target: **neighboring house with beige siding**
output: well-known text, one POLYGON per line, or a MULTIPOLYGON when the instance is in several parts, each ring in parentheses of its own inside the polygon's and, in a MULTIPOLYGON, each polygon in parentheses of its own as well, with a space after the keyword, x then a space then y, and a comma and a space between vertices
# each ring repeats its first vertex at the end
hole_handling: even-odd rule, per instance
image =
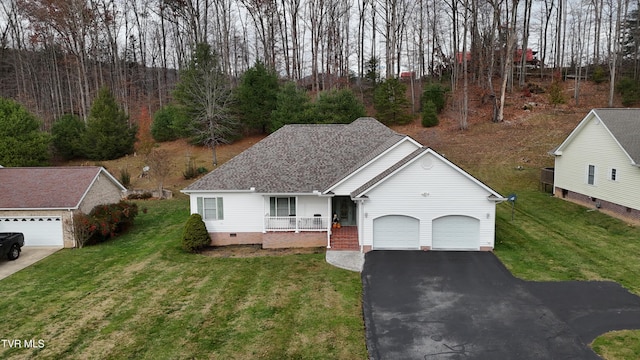
POLYGON ((191 198, 191 212, 202 215, 214 245, 259 244, 266 248, 324 246, 333 249, 351 249, 365 252, 377 249, 418 250, 492 250, 494 246, 496 203, 505 200, 502 196, 437 153, 405 135, 399 134, 372 118, 360 118, 349 124, 287 125, 182 190, 191 198), (333 215, 339 218, 340 228, 333 227, 333 215))
POLYGON ((24 232, 26 246, 45 246, 76 247, 72 224, 74 212, 89 213, 96 205, 116 203, 122 199, 127 189, 102 167, 85 166, 61 167, 0 168, 0 232, 24 232))
POLYGON ((640 109, 592 109, 570 134, 552 153, 555 157, 554 180, 554 194, 558 197, 603 210, 619 217, 640 221, 640 148, 640 109))

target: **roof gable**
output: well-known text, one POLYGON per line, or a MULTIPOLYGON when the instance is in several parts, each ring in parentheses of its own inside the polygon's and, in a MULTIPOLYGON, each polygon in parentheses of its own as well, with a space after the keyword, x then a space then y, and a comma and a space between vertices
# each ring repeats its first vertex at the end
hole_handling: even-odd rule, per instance
POLYGON ((304 124, 286 125, 184 189, 183 192, 248 190, 254 187, 256 192, 271 193, 309 193, 313 191, 323 191, 333 184, 404 138, 404 136, 397 133, 372 118, 360 118, 349 124, 304 124))
POLYGON ((400 172, 408 165, 416 161, 427 154, 431 154, 432 155, 456 171, 462 176, 470 180, 489 194, 487 195, 501 200, 504 197, 465 171, 430 148, 426 147, 421 148, 416 150, 363 185, 351 193, 352 198, 362 197, 369 191, 383 183, 388 179, 400 172))
POLYGON ((325 193, 333 192, 336 188, 338 186, 359 173, 359 172, 364 170, 373 162, 404 143, 414 144, 418 148, 422 148, 423 146, 409 136, 406 136, 398 142, 395 138, 388 142, 381 145, 379 151, 375 151, 370 154, 359 162, 349 171, 347 175, 339 179, 328 187, 325 191, 325 193))
POLYGON ((640 164, 640 109, 627 109, 619 108, 617 109, 610 108, 606 109, 595 109, 591 110, 569 135, 551 154, 562 155, 562 151, 568 147, 572 140, 576 138, 587 124, 594 118, 601 122, 606 131, 614 140, 629 159, 632 164, 636 165, 640 164))
POLYGON ((0 209, 77 209, 93 184, 102 173, 121 190, 126 189, 102 167, 88 166, 79 166, 77 167, 32 167, 4 168, 0 169, 0 193, 4 194, 0 198, 0 209))

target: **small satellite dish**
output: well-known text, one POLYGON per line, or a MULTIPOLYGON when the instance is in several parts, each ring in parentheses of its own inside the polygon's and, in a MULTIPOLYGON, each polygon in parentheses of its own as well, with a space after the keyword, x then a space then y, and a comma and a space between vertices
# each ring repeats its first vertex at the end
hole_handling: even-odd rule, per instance
POLYGON ((515 202, 517 198, 517 196, 515 193, 511 193, 513 194, 508 195, 507 200, 512 203, 512 207, 511 218, 512 222, 514 219, 514 214, 515 202))

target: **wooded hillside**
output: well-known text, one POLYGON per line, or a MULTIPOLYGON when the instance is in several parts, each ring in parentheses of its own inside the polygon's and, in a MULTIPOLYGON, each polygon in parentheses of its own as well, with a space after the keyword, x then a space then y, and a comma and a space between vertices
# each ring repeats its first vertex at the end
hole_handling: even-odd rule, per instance
MULTIPOLYGON (((639 28, 637 4, 627 1, 534 0, 490 1, 463 0, 132 0, 3 0, 0 4, 0 97, 16 99, 43 120, 46 128, 65 114, 75 114, 86 120, 93 100, 102 86, 109 87, 134 124, 143 108, 150 114, 171 101, 179 71, 189 64, 197 44, 208 43, 218 58, 220 69, 234 88, 241 76, 259 60, 282 80, 294 80, 314 93, 322 90, 349 87, 362 94, 364 79, 404 77, 416 82, 442 81, 451 89, 460 114, 460 128, 466 128, 471 85, 484 89, 495 106, 493 121, 504 120, 505 93, 522 90, 532 77, 552 82, 551 76, 609 80, 609 106, 613 105, 614 91, 622 76, 628 76, 635 93, 639 76, 638 36, 639 28)), ((579 80, 575 88, 574 101, 580 101, 579 80)))

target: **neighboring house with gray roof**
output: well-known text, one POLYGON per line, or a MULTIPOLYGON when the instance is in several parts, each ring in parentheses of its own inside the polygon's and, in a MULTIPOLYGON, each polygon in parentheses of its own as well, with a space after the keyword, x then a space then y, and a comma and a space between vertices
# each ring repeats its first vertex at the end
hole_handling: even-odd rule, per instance
POLYGON ((365 252, 374 249, 403 249, 492 250, 494 245, 495 205, 503 197, 435 152, 407 136, 399 134, 372 118, 360 118, 349 124, 287 125, 227 162, 183 190, 191 198, 191 212, 202 215, 214 245, 259 244, 266 248, 315 246, 326 246, 333 249, 358 249, 365 252), (334 213, 339 218, 340 228, 334 227, 332 219, 334 213))
POLYGON ((0 232, 24 232, 26 246, 75 247, 72 221, 74 212, 89 213, 96 205, 116 203, 122 199, 127 189, 102 167, 90 166, 72 166, 68 167, 0 167, 0 232))
POLYGON ((592 109, 561 144, 551 152, 555 157, 554 180, 554 194, 559 197, 600 209, 622 218, 640 220, 640 152, 640 109, 608 109, 592 109))

